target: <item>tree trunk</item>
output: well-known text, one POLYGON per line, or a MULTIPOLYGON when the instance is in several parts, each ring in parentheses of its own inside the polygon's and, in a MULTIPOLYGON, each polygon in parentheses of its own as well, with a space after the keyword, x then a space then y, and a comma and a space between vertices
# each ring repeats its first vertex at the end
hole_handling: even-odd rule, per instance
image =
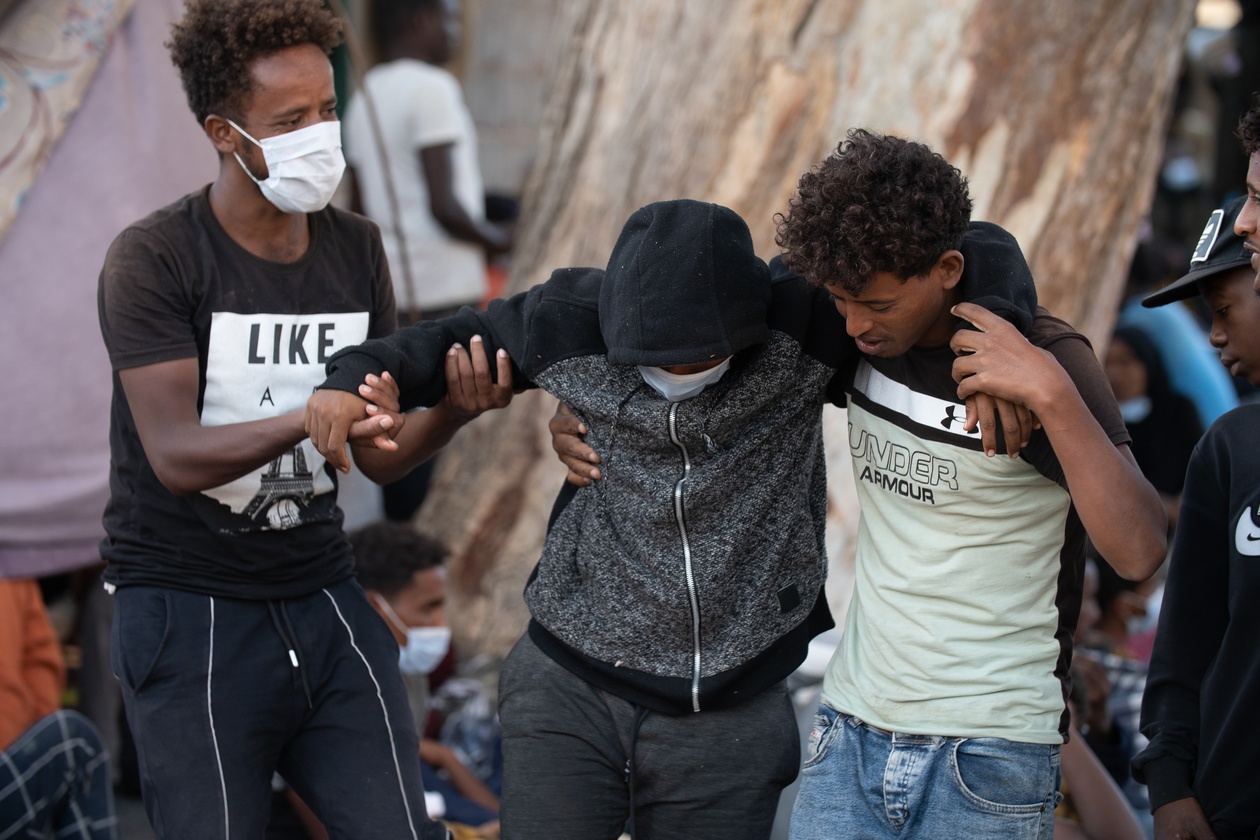
MULTIPOLYGON (((923 140, 970 177, 975 217, 1003 224, 1018 237, 1034 270, 1043 303, 1097 341, 1111 326, 1138 228, 1151 198, 1168 108, 1194 5, 1177 0, 1063 0, 728 0, 718 5, 690 0, 574 0, 563 5, 558 64, 526 194, 524 226, 511 283, 516 291, 544 280, 553 266, 604 264, 621 225, 634 209, 653 200, 686 196, 723 203, 746 217, 761 255, 776 254, 774 213, 785 207, 800 175, 833 149, 848 128, 859 126, 923 140)), ((527 617, 520 594, 541 547, 549 506, 564 476, 545 430, 556 401, 536 391, 468 428, 445 455, 420 524, 452 543, 451 616, 463 648, 502 655, 521 631, 527 617)), ((842 412, 827 412, 832 484, 833 605, 843 606, 856 516, 842 412)))

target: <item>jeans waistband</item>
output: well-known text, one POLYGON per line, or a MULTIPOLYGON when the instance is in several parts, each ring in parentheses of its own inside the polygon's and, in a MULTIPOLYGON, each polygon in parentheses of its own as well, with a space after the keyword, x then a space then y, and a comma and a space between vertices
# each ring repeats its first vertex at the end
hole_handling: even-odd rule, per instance
POLYGON ((895 743, 926 743, 939 744, 951 739, 944 736, 927 735, 923 734, 899 732, 882 728, 852 715, 842 712, 838 713, 840 719, 853 728, 863 727, 875 733, 888 738, 895 743))

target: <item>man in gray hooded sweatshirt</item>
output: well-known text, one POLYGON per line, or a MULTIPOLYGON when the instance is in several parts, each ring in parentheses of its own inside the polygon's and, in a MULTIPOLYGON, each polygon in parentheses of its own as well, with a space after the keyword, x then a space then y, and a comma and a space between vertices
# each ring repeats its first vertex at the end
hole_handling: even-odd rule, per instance
MULTIPOLYGON (((747 226, 732 210, 683 199, 648 205, 630 216, 605 269, 558 269, 547 282, 478 313, 469 310, 340 352, 328 363, 329 377, 308 406, 308 426, 320 451, 342 449, 332 429, 367 375, 388 371, 398 382, 402 407, 433 404, 445 391, 441 360, 450 344, 483 335, 489 351, 506 349, 517 386, 543 388, 568 403, 589 430, 588 441, 602 456, 602 481, 562 492, 537 569, 525 589, 533 621, 503 666, 500 693, 505 762, 502 820, 505 838, 616 838, 630 818, 640 837, 761 838, 768 836, 779 792, 796 776, 800 749, 784 679, 802 661, 810 638, 833 624, 823 596, 826 495, 821 413, 824 402, 842 400, 843 369, 859 357, 826 293, 790 276, 776 281, 755 253, 747 226)), ((1036 300, 1028 270, 1012 237, 994 226, 976 224, 965 239, 1000 297, 1020 299, 1010 310, 1029 319, 1036 300)))

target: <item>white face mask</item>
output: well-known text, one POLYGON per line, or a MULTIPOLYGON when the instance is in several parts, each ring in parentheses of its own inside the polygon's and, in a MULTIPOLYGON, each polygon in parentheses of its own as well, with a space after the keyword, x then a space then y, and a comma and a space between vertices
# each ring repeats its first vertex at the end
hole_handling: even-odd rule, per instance
POLYGON ((406 635, 406 643, 400 647, 399 658, 399 667, 404 674, 423 675, 431 673, 441 662, 448 652, 451 639, 451 631, 448 626, 426 627, 410 627, 403 622, 385 599, 378 594, 373 593, 375 598, 387 613, 392 623, 406 635))
POLYGON ((644 381, 670 402, 678 402, 699 394, 709 385, 719 381, 731 365, 729 357, 719 365, 710 369, 690 374, 673 374, 659 367, 637 366, 644 381))
POLYGON ((233 122, 228 121, 237 131, 262 149, 268 172, 268 178, 260 181, 254 176, 234 151, 234 156, 246 173, 260 188, 264 196, 281 211, 287 213, 312 213, 327 206, 338 186, 345 168, 345 162, 341 149, 340 123, 336 121, 321 121, 305 128, 257 141, 233 122))

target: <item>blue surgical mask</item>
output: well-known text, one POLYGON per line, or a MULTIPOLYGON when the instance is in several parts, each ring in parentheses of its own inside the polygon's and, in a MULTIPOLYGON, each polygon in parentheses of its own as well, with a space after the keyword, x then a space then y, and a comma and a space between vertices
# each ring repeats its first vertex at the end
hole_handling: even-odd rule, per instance
POLYGON ((729 356, 721 364, 706 370, 689 374, 673 374, 659 367, 639 366, 638 368, 644 381, 670 402, 678 402, 697 395, 709 385, 718 382, 731 365, 729 356))
POLYGON ((1145 420, 1149 415, 1152 409, 1152 402, 1148 396, 1144 395, 1127 400, 1121 401, 1118 404, 1122 418, 1127 423, 1136 423, 1145 420))
POLYGON ((448 626, 434 627, 408 628, 406 645, 400 648, 399 667, 403 674, 426 675, 435 670, 445 657, 449 649, 451 638, 451 630, 448 626))
POLYGON ((1132 616, 1126 619, 1126 631, 1130 637, 1137 636, 1152 631, 1156 628, 1160 611, 1162 606, 1163 592, 1162 582, 1145 600, 1145 613, 1140 616, 1132 616))
POLYGON ((378 594, 372 593, 377 601, 384 609, 391 621, 406 637, 406 643, 400 647, 399 658, 399 667, 404 674, 423 675, 431 673, 441 662, 449 650, 452 632, 448 626, 426 627, 412 627, 404 623, 385 599, 378 594))

